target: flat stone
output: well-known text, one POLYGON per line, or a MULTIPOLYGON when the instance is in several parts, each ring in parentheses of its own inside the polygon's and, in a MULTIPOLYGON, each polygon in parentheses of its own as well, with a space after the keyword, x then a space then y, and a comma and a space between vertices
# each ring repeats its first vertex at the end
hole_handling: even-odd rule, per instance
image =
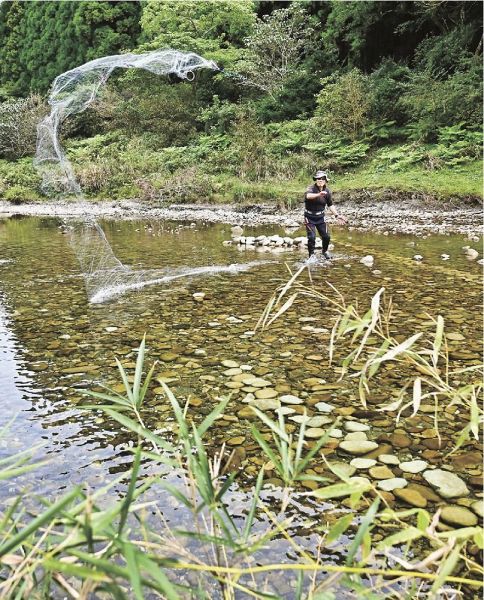
MULTIPOLYGON (((259 388, 267 387, 273 384, 270 382, 261 378, 255 377, 250 378, 250 383, 244 380, 244 383, 249 383, 251 386, 259 388)), ((249 375, 248 378, 250 377, 249 375)))
POLYGON ((259 399, 263 399, 274 398, 278 396, 278 392, 275 389, 266 387, 267 388, 257 389, 255 392, 255 397, 259 399))
POLYGON ((424 470, 428 467, 428 462, 421 460, 415 460, 413 461, 407 461, 399 463, 399 467, 402 471, 410 473, 418 473, 424 470))
POLYGON ((325 402, 317 402, 319 403, 315 404, 315 408, 319 411, 325 413, 329 413, 333 411, 334 410, 334 406, 325 402))
POLYGON ((320 428, 307 428, 305 432, 305 437, 309 438, 310 439, 318 439, 320 438, 326 433, 324 429, 320 428))
POLYGON ((290 394, 286 394, 281 396, 280 397, 279 399, 282 403, 287 404, 302 404, 304 401, 296 396, 290 394))
POLYGON ((400 461, 398 457, 396 455, 390 454, 382 454, 378 456, 378 460, 385 464, 392 465, 399 465, 400 461))
POLYGON ((394 473, 387 466, 383 465, 384 466, 377 466, 370 468, 369 473, 372 478, 377 479, 390 479, 394 478, 394 473))
POLYGON ((350 454, 361 455, 376 449, 378 446, 378 444, 374 442, 366 440, 348 440, 340 443, 339 448, 350 454))
POLYGON ((422 473, 423 478, 433 487, 437 490, 438 494, 444 498, 456 498, 468 496, 470 492, 464 481, 454 474, 441 469, 437 469, 433 470, 427 470, 422 473))
POLYGON ((280 408, 280 402, 274 398, 257 398, 248 404, 257 408, 262 411, 270 410, 274 410, 280 408))
POLYGON ((347 434, 346 433, 345 440, 367 440, 367 436, 365 432, 352 432, 347 434))
POLYGON ((339 473, 347 477, 351 477, 356 471, 355 467, 350 464, 343 462, 332 462, 334 463, 329 463, 329 466, 339 473))
POLYGON ((484 504, 483 500, 473 501, 470 508, 474 511, 475 514, 482 518, 484 517, 484 504))
POLYGON ((308 424, 312 427, 321 427, 328 424, 332 423, 334 419, 330 417, 322 416, 312 416, 308 422, 308 424))
POLYGON ((472 527, 478 524, 478 517, 472 511, 465 507, 452 505, 443 507, 441 511, 441 520, 448 524, 460 527, 472 527))
POLYGON ((362 458, 355 458, 350 461, 350 465, 356 468, 357 469, 368 469, 376 465, 376 460, 374 459, 362 458))
POLYGON ((343 433, 341 429, 335 428, 333 428, 329 434, 329 437, 337 439, 339 439, 343 437, 343 433))
POLYGON ((344 423, 344 427, 347 431, 352 432, 364 432, 370 430, 370 429, 369 425, 357 422, 358 421, 347 421, 344 423))
POLYGON ((395 433, 390 436, 390 443, 394 446, 401 448, 405 448, 411 446, 412 442, 410 438, 403 434, 395 433))
POLYGON ((378 482, 377 487, 385 491, 391 491, 402 488, 406 487, 409 483, 403 478, 394 478, 390 479, 386 479, 378 482))
POLYGON ((425 508, 427 505, 427 499, 418 492, 417 490, 408 488, 400 489, 402 488, 398 488, 394 490, 395 496, 399 499, 412 506, 420 508, 425 508))
POLYGON ((242 370, 240 368, 234 367, 236 368, 230 368, 225 371, 224 370, 224 375, 228 377, 232 377, 233 376, 242 374, 242 370))
POLYGON ((421 495, 427 500, 431 502, 441 502, 441 498, 430 488, 422 484, 411 482, 407 488, 418 492, 421 495))
POLYGON ((227 445, 232 446, 238 446, 244 443, 245 441, 245 437, 243 436, 240 436, 232 438, 226 441, 227 445))
POLYGON ((284 406, 277 409, 276 410, 277 413, 283 416, 291 415, 294 414, 295 410, 294 409, 289 407, 284 406))
POLYGON ((465 452, 454 456, 451 459, 452 464, 459 470, 466 468, 468 469, 473 467, 482 465, 482 456, 480 452, 474 451, 465 452))

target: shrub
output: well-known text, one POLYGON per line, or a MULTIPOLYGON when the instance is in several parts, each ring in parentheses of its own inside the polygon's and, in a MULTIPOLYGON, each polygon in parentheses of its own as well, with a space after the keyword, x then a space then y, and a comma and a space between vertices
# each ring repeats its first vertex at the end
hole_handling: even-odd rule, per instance
POLYGON ((0 158, 17 159, 35 152, 36 144, 36 128, 38 123, 47 112, 47 107, 43 102, 41 97, 37 95, 33 95, 28 98, 24 99, 9 100, 0 104, 0 158))
POLYGON ((19 204, 33 199, 33 195, 32 191, 26 187, 20 185, 16 185, 6 189, 3 193, 3 199, 11 202, 14 204, 19 204))
POLYGON ((358 138, 369 121, 369 114, 371 106, 369 81, 367 76, 357 69, 354 69, 340 76, 329 76, 321 80, 322 88, 317 97, 317 108, 315 114, 323 123, 325 131, 331 130, 336 134, 354 140, 358 138))

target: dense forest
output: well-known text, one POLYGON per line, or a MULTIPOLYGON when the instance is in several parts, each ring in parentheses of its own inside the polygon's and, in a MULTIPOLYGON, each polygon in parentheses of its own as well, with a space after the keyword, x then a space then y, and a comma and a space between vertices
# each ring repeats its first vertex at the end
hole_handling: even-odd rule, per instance
POLYGON ((193 83, 136 70, 116 73, 88 111, 64 123, 63 140, 83 190, 91 197, 161 199, 275 200, 290 203, 295 191, 320 166, 335 174, 338 187, 397 187, 429 190, 440 196, 455 194, 481 195, 480 167, 482 128, 482 1, 306 1, 278 2, 242 0, 145 0, 141 2, 3 2, 0 7, 0 197, 17 201, 40 198, 38 178, 30 162, 35 150, 35 124, 48 111, 47 96, 54 77, 87 61, 106 55, 169 48, 197 53, 216 62, 221 71, 198 71, 193 83))

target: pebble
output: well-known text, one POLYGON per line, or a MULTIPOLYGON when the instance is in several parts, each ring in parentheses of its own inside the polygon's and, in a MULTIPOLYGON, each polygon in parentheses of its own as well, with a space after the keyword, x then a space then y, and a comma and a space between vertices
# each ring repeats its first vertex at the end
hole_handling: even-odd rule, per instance
POLYGON ((266 387, 267 388, 257 389, 255 393, 256 398, 261 399, 265 399, 274 398, 278 396, 278 392, 275 389, 266 387))
POLYGON ((484 517, 484 502, 483 500, 480 500, 472 502, 471 507, 475 514, 482 518, 484 517))
POLYGON ((411 446, 412 442, 406 435, 398 433, 395 433, 390 436, 390 443, 394 446, 401 448, 405 448, 411 446))
POLYGON ((368 469, 376 465, 376 460, 374 459, 362 458, 355 458, 350 461, 350 465, 356 468, 357 469, 368 469))
POLYGON ((414 461, 407 461, 399 463, 399 467, 402 471, 415 474, 420 472, 424 470, 428 467, 428 462, 421 460, 416 460, 414 461))
POLYGON ((385 491, 392 491, 397 489, 406 487, 409 483, 403 478, 394 478, 390 479, 386 479, 378 482, 377 487, 385 491))
POLYGON ((459 506, 455 506, 444 506, 441 511, 441 520, 448 524, 460 527, 472 527, 478 524, 478 520, 477 515, 467 508, 459 506))
POLYGON ((378 456, 378 460, 379 460, 385 464, 394 465, 399 465, 400 462, 397 456, 392 454, 382 454, 378 456))
POLYGON ((280 404, 279 401, 273 398, 267 398, 265 399, 257 398, 250 402, 249 403, 250 405, 255 407, 262 411, 270 410, 274 410, 280 408, 280 404))
POLYGON ((470 493, 464 481, 454 474, 441 469, 423 471, 422 475, 429 484, 436 489, 439 495, 445 498, 455 498, 467 496, 470 493))
POLYGON ((427 499, 418 492, 417 490, 408 488, 398 488, 394 490, 395 496, 401 500, 412 506, 420 508, 425 508, 427 505, 427 499))
POLYGON ((334 410, 334 406, 325 402, 318 402, 315 406, 316 409, 321 412, 328 413, 332 412, 334 410))
POLYGON ((394 478, 394 473, 388 467, 384 465, 385 466, 375 466, 369 469, 369 473, 372 478, 379 479, 390 479, 394 478))
POLYGON ((329 434, 329 437, 336 439, 339 439, 343 437, 343 433, 341 429, 335 428, 333 428, 329 434))
POLYGON ((290 394, 286 394, 281 396, 279 398, 282 403, 289 404, 300 404, 304 403, 302 399, 296 396, 290 394))
POLYGON ((366 424, 361 423, 354 421, 347 421, 344 423, 344 427, 347 431, 352 432, 364 432, 369 430, 371 428, 366 424))
POLYGON ((238 368, 239 366, 240 365, 236 362, 232 360, 223 360, 221 363, 221 365, 227 368, 238 368))
POLYGON ((352 432, 347 434, 346 433, 345 440, 367 440, 367 436, 365 432, 352 432))
POLYGON ((305 432, 305 437, 311 439, 318 439, 320 438, 326 433, 324 429, 320 428, 307 428, 305 432))
POLYGON ((361 455, 376 449, 378 446, 378 444, 372 441, 362 440, 348 440, 340 443, 339 448, 351 454, 361 455))
POLYGON ((279 408, 274 412, 283 416, 294 414, 295 410, 289 407, 284 406, 279 408))

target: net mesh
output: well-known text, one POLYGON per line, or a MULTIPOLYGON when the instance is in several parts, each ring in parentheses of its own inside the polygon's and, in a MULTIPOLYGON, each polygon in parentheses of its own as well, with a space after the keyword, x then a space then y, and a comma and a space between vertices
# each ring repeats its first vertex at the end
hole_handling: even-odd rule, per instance
POLYGON ((86 206, 82 217, 64 220, 69 227, 70 243, 78 259, 85 279, 88 298, 92 302, 103 302, 126 291, 138 289, 148 285, 166 282, 177 278, 224 272, 234 273, 250 268, 253 264, 170 269, 133 270, 117 259, 102 229, 90 212, 70 162, 67 158, 59 141, 60 128, 64 120, 71 115, 81 113, 89 107, 116 68, 135 68, 147 70, 159 75, 175 74, 181 78, 191 80, 196 70, 201 68, 218 69, 215 63, 193 53, 186 53, 174 50, 161 50, 139 54, 126 54, 103 57, 86 63, 60 75, 54 80, 48 102, 52 110, 37 126, 37 147, 34 163, 42 175, 42 188, 45 193, 65 198, 74 197, 86 206))

